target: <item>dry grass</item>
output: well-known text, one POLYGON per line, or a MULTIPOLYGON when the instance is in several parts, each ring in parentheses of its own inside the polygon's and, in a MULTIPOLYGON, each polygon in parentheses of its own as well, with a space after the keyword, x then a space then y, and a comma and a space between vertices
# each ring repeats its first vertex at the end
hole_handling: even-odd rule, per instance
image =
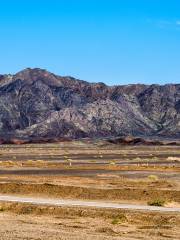
POLYGON ((149 175, 148 178, 149 180, 154 181, 158 181, 159 180, 158 176, 154 175, 149 175))

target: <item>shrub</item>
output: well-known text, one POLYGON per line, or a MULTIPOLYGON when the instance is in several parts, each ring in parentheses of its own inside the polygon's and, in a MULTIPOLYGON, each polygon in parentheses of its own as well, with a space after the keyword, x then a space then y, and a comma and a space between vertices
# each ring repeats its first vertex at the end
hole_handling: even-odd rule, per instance
POLYGON ((125 222, 127 222, 127 217, 123 214, 121 215, 120 215, 117 217, 113 219, 111 223, 114 225, 121 224, 125 222))
POLYGON ((158 180, 158 176, 154 175, 149 175, 148 178, 149 179, 153 181, 157 181, 158 180))
POLYGON ((165 205, 166 201, 162 199, 157 199, 155 200, 149 201, 148 204, 150 206, 157 206, 161 207, 165 205))
POLYGON ((36 162, 32 160, 28 160, 27 159, 26 164, 29 164, 30 165, 35 163, 36 162))
POLYGON ((0 212, 6 211, 5 210, 1 205, 0 207, 0 212))
POLYGON ((45 161, 43 160, 36 160, 35 163, 39 164, 42 165, 40 164, 45 164, 45 161))
POLYGON ((116 165, 116 161, 113 161, 113 160, 109 162, 109 165, 116 165))

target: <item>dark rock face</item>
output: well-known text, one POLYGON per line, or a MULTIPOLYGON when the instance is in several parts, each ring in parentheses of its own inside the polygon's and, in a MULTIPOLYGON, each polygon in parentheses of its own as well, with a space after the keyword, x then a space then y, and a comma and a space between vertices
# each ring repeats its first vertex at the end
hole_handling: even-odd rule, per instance
POLYGON ((102 83, 92 84, 69 77, 60 77, 41 69, 26 69, 14 75, 0 75, 0 138, 9 136, 15 138, 29 138, 33 139, 40 138, 72 138, 95 137, 124 136, 128 135, 137 136, 156 136, 180 138, 180 84, 171 84, 162 86, 154 85, 149 86, 137 84, 138 85, 117 86, 109 87, 102 83))
POLYGON ((129 136, 125 137, 122 137, 110 139, 105 140, 108 142, 108 143, 120 145, 134 145, 132 146, 137 145, 159 145, 157 146, 162 145, 166 146, 175 145, 180 146, 180 142, 178 141, 164 141, 163 139, 159 140, 151 140, 139 137, 136 137, 129 136))

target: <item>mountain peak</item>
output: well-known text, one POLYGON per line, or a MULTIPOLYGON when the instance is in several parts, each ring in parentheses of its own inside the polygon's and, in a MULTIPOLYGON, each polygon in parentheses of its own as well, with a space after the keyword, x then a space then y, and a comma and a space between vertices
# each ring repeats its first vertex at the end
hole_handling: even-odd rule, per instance
POLYGON ((48 85, 57 86, 61 86, 61 84, 60 77, 59 77, 48 71, 44 69, 38 68, 27 68, 15 74, 14 77, 15 80, 19 79, 28 83, 31 84, 34 82, 39 81, 41 81, 47 84, 48 85))

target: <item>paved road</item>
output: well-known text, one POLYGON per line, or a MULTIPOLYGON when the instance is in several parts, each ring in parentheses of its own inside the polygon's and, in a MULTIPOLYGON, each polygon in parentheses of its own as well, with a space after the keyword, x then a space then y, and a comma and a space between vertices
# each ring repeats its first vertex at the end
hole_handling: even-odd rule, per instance
POLYGON ((98 201, 68 200, 64 199, 48 199, 44 198, 26 197, 7 195, 0 195, 0 201, 3 202, 11 202, 28 203, 38 205, 60 206, 65 206, 72 207, 70 206, 76 207, 74 206, 83 207, 88 207, 103 208, 120 209, 139 210, 153 211, 168 212, 176 212, 180 213, 180 208, 157 207, 153 206, 142 205, 128 204, 122 204, 106 202, 98 201))

